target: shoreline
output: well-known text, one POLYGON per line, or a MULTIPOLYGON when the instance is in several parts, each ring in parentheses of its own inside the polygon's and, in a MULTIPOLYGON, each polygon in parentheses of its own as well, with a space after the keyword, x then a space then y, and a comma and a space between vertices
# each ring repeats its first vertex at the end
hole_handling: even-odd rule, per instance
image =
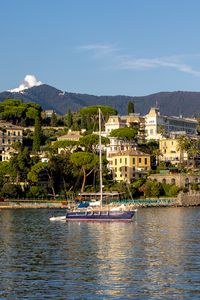
MULTIPOLYGON (((189 207, 200 206, 200 193, 189 193, 185 194, 181 193, 176 197, 170 198, 153 198, 126 200, 122 200, 118 202, 113 202, 109 205, 104 206, 108 209, 113 207, 117 207, 123 204, 129 210, 138 208, 159 207, 189 207)), ((0 202, 0 210, 3 209, 61 209, 74 208, 73 204, 70 204, 65 201, 50 201, 40 200, 42 201, 36 200, 21 200, 17 199, 9 200, 7 200, 0 202)))

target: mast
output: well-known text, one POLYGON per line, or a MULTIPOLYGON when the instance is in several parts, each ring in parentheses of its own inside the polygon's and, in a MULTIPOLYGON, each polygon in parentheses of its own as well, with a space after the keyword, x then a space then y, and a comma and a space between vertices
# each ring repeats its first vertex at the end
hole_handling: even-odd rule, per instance
POLYGON ((103 203, 103 197, 102 192, 103 194, 102 188, 103 184, 102 183, 102 151, 101 136, 101 112, 100 108, 98 109, 99 113, 99 168, 100 174, 99 172, 100 180, 100 205, 102 209, 103 203))

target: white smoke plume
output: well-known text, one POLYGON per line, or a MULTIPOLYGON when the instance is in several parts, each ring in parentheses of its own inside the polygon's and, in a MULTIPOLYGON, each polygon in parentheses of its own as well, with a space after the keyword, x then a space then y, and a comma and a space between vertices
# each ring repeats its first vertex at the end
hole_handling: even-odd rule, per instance
POLYGON ((9 90, 11 92, 20 92, 24 90, 32 87, 41 85, 43 83, 40 81, 38 81, 34 75, 26 75, 23 81, 19 86, 19 87, 9 90))

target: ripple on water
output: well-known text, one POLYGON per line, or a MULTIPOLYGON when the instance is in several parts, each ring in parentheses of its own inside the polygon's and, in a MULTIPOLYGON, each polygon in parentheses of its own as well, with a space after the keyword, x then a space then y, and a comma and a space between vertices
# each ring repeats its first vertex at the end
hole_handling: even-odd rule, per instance
POLYGON ((191 209, 183 208, 164 208, 160 209, 142 209, 138 211, 137 219, 131 223, 77 223, 49 222, 48 218, 52 212, 47 210, 1 210, 0 221, 1 228, 0 233, 0 247, 0 299, 133 299, 200 299, 200 256, 199 252, 200 236, 199 222, 200 208, 191 209))

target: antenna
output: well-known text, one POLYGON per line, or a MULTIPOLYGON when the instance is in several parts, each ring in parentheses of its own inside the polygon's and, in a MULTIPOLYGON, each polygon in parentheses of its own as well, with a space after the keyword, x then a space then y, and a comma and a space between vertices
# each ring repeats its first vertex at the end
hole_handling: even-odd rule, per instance
POLYGON ((158 108, 159 108, 158 101, 156 99, 156 102, 155 107, 158 108))

